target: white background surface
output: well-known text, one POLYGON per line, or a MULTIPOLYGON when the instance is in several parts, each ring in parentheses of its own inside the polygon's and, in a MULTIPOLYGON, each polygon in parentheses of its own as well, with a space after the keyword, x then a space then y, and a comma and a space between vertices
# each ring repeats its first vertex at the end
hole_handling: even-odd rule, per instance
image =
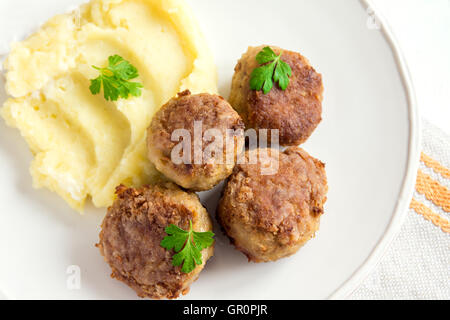
MULTIPOLYGON (((388 20, 400 44, 409 66, 416 91, 418 103, 424 117, 448 133, 450 129, 450 95, 449 91, 450 85, 450 0, 378 0, 377 2, 382 13, 388 20)), ((0 30, 5 31, 0 22, 0 30)))
POLYGON ((396 36, 408 64, 416 91, 417 101, 423 117, 446 132, 450 134, 450 0, 375 0, 381 12, 387 19, 396 36))
MULTIPOLYGON (((410 69, 417 96, 418 104, 424 117, 443 130, 450 134, 450 5, 450 0, 374 0, 382 13, 387 19, 399 42, 410 69)), ((12 17, 23 25, 34 27, 34 21, 27 20, 27 7, 23 6, 22 12, 8 9, 9 1, 0 1, 0 13, 8 12, 8 16, 12 17)), ((13 34, 11 27, 4 19, 0 19, 0 36, 3 40, 5 34, 9 35, 13 34)), ((57 0, 53 0, 52 13, 63 12, 67 9, 65 4, 57 0)), ((0 42, 0 54, 7 50, 6 44, 0 42)), ((47 12, 49 8, 42 8, 41 12, 47 12)), ((34 6, 28 10, 37 10, 34 6)), ((12 41, 13 36, 9 36, 12 41)))

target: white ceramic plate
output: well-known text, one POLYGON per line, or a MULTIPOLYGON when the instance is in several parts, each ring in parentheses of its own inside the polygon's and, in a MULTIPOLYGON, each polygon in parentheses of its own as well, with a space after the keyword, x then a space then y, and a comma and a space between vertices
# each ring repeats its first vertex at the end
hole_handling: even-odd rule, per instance
MULTIPOLYGON (((244 256, 235 250, 218 230, 216 253, 198 280, 192 287, 187 299, 263 299, 344 298, 373 267, 399 228, 412 191, 419 152, 418 117, 405 67, 387 27, 381 18, 383 27, 379 30, 366 9, 366 4, 358 1, 312 0, 271 1, 267 0, 226 1, 216 0, 190 0, 191 4, 215 54, 219 72, 221 94, 228 96, 234 64, 249 45, 272 44, 302 52, 323 76, 325 83, 324 121, 304 147, 308 152, 326 162, 330 191, 320 232, 295 256, 270 264, 249 264, 244 256)), ((17 131, 8 128, 0 121, 0 170, 2 177, 0 181, 0 289, 8 298, 79 299, 135 299, 135 293, 121 283, 109 278, 110 270, 94 246, 105 210, 89 209, 85 216, 80 216, 55 195, 45 190, 33 190, 28 168, 32 156, 17 131), (68 290, 67 283, 72 264, 81 268, 81 290, 68 290)), ((83 1, 69 0, 2 0, 0 4, 0 43, 7 43, 16 35, 21 38, 36 28, 38 24, 51 16, 83 1)), ((218 192, 201 195, 210 212, 214 213, 218 192)), ((1 101, 6 96, 1 88, 1 101)))

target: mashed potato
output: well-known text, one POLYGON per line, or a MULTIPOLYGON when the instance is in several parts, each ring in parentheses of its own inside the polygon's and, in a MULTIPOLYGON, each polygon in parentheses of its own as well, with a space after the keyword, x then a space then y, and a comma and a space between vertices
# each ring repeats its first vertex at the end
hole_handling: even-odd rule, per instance
POLYGON ((35 188, 45 187, 59 194, 75 209, 82 211, 86 199, 90 196, 97 207, 109 206, 113 203, 115 187, 121 183, 135 187, 150 182, 158 176, 157 172, 147 159, 146 130, 155 112, 176 93, 188 89, 195 93, 204 92, 216 93, 216 71, 212 56, 188 7, 180 0, 93 0, 74 13, 55 16, 36 33, 24 41, 13 45, 11 53, 5 63, 7 83, 5 88, 11 97, 1 109, 1 114, 10 126, 18 128, 28 143, 35 158, 32 163, 31 170, 35 188), (89 90, 89 80, 98 76, 98 72, 90 66, 106 66, 108 57, 117 53, 138 68, 140 76, 136 81, 144 85, 141 97, 113 102, 107 102, 102 95, 93 96, 89 90))

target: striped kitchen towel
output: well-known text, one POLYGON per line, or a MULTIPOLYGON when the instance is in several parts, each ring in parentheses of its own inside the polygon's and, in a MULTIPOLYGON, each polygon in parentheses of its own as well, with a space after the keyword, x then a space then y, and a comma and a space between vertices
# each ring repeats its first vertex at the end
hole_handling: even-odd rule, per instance
POLYGON ((424 120, 423 125, 423 142, 421 158, 416 183, 416 187, 404 225, 381 261, 372 273, 349 298, 354 299, 450 299, 450 137, 429 123, 424 120))

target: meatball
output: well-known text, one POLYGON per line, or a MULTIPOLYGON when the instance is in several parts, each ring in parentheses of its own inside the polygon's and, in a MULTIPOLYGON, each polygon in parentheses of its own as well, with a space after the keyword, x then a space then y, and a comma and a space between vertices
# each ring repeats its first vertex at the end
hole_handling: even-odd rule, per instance
POLYGON ((196 191, 204 191, 212 188, 231 174, 237 158, 243 150, 244 144, 244 123, 235 110, 221 96, 206 94, 191 95, 189 91, 185 91, 172 99, 156 113, 148 130, 148 156, 158 170, 171 180, 184 188, 196 191), (182 133, 186 133, 188 137, 183 137, 182 133))
POLYGON ((117 188, 117 199, 109 209, 102 225, 98 247, 105 260, 112 268, 112 277, 123 282, 135 290, 139 297, 158 299, 174 299, 189 291, 189 286, 197 279, 207 260, 212 257, 214 248, 210 247, 202 251, 202 258, 203 264, 198 266, 189 274, 182 273, 181 268, 172 265, 173 250, 169 251, 159 245, 166 235, 165 228, 171 224, 175 225, 187 231, 192 220, 194 231, 204 232, 212 230, 212 223, 206 210, 201 204, 197 196, 193 193, 184 192, 172 183, 161 185, 149 186, 137 189, 121 186, 117 188))
MULTIPOLYGON (((290 83, 285 91, 281 90, 276 83, 269 93, 265 94, 261 91, 255 91, 250 89, 250 80, 253 70, 260 66, 256 59, 256 55, 262 50, 263 46, 259 47, 250 47, 239 61, 235 69, 229 101, 241 116, 247 128, 260 129, 279 129, 279 144, 283 146, 295 146, 305 142, 310 136, 321 121, 322 110, 323 90, 322 78, 309 63, 307 59, 298 53, 290 51, 283 51, 282 60, 289 64, 292 70, 292 75, 290 79, 290 83)), ((271 47, 278 56, 283 49, 275 47, 271 47)))
POLYGON ((246 164, 238 164, 229 178, 217 211, 218 220, 233 244, 253 262, 265 262, 274 261, 294 254, 309 240, 315 236, 315 232, 319 229, 320 216, 325 212, 323 208, 328 188, 324 164, 308 155, 305 151, 297 147, 291 147, 283 152, 273 149, 255 149, 245 153, 246 164), (278 171, 271 175, 264 175, 264 168, 269 165, 277 167, 278 171), (259 159, 257 163, 251 159, 259 159))

